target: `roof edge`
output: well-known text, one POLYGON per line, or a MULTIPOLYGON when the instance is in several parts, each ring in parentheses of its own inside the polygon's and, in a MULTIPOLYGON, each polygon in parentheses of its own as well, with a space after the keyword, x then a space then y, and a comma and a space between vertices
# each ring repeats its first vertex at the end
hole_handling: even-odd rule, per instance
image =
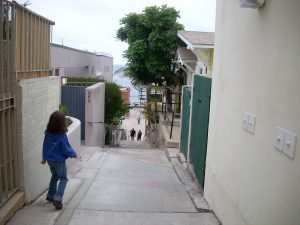
POLYGON ((24 10, 26 10, 32 14, 43 19, 44 20, 48 21, 51 25, 55 25, 55 22, 41 15, 26 7, 25 7, 17 2, 16 1, 12 1, 13 4, 18 7, 24 10))

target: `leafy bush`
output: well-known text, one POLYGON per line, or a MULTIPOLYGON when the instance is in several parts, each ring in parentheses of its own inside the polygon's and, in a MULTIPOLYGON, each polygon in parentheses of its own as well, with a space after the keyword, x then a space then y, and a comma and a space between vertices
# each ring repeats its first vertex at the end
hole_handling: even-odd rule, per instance
POLYGON ((105 82, 104 80, 96 77, 67 77, 68 83, 90 83, 105 82))
POLYGON ((63 112, 65 114, 65 118, 66 120, 67 126, 70 126, 72 123, 72 119, 71 121, 70 117, 66 116, 69 114, 69 110, 68 109, 65 105, 61 104, 59 106, 59 111, 63 112))
POLYGON ((68 109, 65 105, 61 104, 59 106, 59 111, 63 112, 66 116, 69 114, 69 110, 68 109))
POLYGON ((114 124, 114 118, 119 116, 121 108, 123 102, 120 89, 118 85, 115 83, 106 83, 105 86, 105 123, 110 124, 114 124))

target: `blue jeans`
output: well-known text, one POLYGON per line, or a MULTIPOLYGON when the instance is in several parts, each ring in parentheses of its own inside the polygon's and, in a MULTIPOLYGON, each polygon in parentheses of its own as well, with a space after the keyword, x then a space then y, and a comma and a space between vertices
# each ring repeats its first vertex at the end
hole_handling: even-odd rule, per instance
POLYGON ((68 181, 67 176, 67 170, 65 161, 57 162, 49 162, 48 160, 48 165, 49 165, 52 176, 50 181, 49 188, 47 196, 51 197, 55 200, 62 202, 63 197, 66 185, 68 181))

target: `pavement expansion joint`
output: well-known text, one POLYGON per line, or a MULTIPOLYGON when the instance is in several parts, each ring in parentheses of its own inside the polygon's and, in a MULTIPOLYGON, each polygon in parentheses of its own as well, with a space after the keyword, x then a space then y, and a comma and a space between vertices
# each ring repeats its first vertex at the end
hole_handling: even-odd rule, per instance
POLYGON ((128 213, 145 214, 190 214, 207 213, 211 213, 209 212, 190 211, 156 211, 145 211, 127 210, 102 210, 98 209, 84 208, 78 208, 78 210, 85 211, 91 211, 104 212, 121 213, 128 213))
MULTIPOLYGON (((68 223, 71 219, 74 213, 74 212, 80 203, 80 202, 83 198, 90 188, 92 183, 94 182, 95 178, 98 174, 100 172, 101 168, 104 164, 104 162, 108 156, 108 154, 102 154, 97 158, 97 163, 102 166, 96 169, 99 171, 96 173, 91 177, 86 179, 81 183, 80 187, 71 200, 67 206, 66 204, 66 208, 64 208, 57 218, 55 225, 59 225, 68 224, 68 223)), ((97 153, 97 152, 91 156, 87 162, 92 161, 93 161, 93 156, 94 158, 97 153)), ((84 166, 83 169, 85 168, 84 166)))

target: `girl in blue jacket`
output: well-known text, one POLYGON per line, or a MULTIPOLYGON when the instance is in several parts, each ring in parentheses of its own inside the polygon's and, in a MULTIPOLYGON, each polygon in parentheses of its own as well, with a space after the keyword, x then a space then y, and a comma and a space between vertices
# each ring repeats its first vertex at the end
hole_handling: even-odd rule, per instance
POLYGON ((64 113, 60 111, 56 111, 51 114, 45 134, 43 145, 43 158, 41 162, 43 164, 48 163, 52 176, 49 184, 49 188, 46 200, 52 202, 56 209, 61 210, 63 206, 62 202, 65 188, 68 180, 67 177, 67 170, 65 161, 68 157, 73 158, 77 158, 77 155, 75 151, 71 146, 68 141, 66 133, 67 131, 67 127, 64 113))

